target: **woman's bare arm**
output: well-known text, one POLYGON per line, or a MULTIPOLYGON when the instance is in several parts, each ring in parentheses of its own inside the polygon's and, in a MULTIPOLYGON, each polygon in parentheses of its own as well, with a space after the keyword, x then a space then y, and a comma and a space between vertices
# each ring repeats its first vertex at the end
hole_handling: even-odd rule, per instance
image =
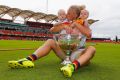
POLYGON ((75 27, 83 34, 85 35, 89 38, 91 38, 91 29, 89 27, 85 26, 82 25, 76 22, 73 22, 71 26, 72 27, 74 28, 75 27))
POLYGON ((55 23, 57 24, 54 24, 52 28, 51 27, 50 32, 57 32, 61 31, 64 27, 64 24, 60 23, 55 23))

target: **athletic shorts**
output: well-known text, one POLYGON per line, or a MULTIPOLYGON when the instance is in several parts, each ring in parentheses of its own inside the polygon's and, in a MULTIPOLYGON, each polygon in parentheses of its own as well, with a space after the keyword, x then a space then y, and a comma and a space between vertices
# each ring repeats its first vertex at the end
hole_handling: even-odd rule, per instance
POLYGON ((75 50, 77 51, 72 52, 71 56, 70 57, 71 61, 73 61, 79 57, 85 49, 86 48, 82 48, 80 49, 75 50))

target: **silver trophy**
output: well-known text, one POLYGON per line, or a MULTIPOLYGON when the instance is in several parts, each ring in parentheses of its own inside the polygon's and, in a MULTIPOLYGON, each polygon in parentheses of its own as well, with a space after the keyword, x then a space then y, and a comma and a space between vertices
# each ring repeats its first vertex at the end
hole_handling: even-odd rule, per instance
POLYGON ((76 50, 80 41, 79 35, 75 34, 55 34, 54 38, 57 42, 60 47, 64 52, 66 54, 66 58, 62 63, 63 65, 70 64, 71 63, 70 56, 72 52, 76 50))

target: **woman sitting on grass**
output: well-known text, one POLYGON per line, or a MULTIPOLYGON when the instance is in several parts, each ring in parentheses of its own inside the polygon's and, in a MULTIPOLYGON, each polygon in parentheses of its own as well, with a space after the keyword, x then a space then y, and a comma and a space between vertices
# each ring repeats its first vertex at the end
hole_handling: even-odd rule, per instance
MULTIPOLYGON (((62 60, 64 60, 66 57, 65 53, 62 50, 58 44, 56 44, 56 41, 52 39, 48 39, 44 44, 33 53, 27 57, 16 61, 16 60, 14 61, 10 61, 8 62, 10 67, 13 68, 29 67, 33 67, 34 65, 34 61, 43 57, 49 54, 49 53, 52 49, 57 56, 58 57, 62 60)), ((96 50, 93 46, 89 46, 85 48, 80 48, 71 54, 71 59, 72 63, 70 64, 68 64, 64 66, 60 69, 66 77, 71 77, 73 72, 83 66, 89 63, 90 61, 93 57, 95 53, 95 49, 96 50)), ((79 16, 80 14, 80 10, 78 6, 72 6, 68 9, 67 14, 67 18, 69 22, 70 20, 70 27, 67 27, 62 24, 58 24, 54 26, 49 30, 52 32, 57 32, 67 28, 67 29, 72 30, 73 28, 79 30, 79 34, 80 33, 88 37, 89 38, 91 38, 91 29, 90 31, 89 27, 84 27, 86 26, 82 25, 75 21, 79 16)))

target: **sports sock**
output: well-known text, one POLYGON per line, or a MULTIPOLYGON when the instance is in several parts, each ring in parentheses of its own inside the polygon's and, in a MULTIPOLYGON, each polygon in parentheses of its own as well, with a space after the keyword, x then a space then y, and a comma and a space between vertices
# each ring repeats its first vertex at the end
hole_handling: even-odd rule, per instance
POLYGON ((75 60, 72 62, 74 67, 74 71, 78 69, 80 67, 80 63, 76 60, 75 60))
POLYGON ((27 59, 31 61, 33 61, 37 60, 37 56, 34 54, 29 55, 27 58, 27 59))

